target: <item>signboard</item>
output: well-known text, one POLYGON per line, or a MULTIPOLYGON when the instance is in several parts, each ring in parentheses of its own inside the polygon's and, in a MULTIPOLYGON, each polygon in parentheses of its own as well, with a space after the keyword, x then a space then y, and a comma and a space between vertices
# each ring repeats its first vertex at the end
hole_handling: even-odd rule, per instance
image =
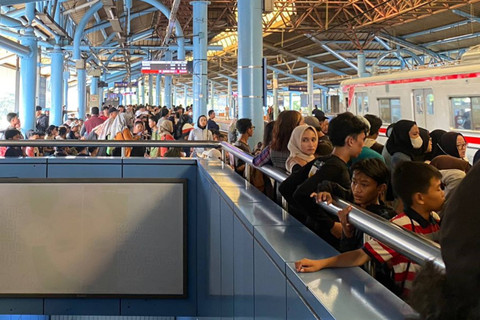
POLYGON ((133 87, 137 87, 137 82, 115 82, 114 85, 115 88, 122 88, 133 87))
POLYGON ((307 86, 297 85, 292 85, 288 86, 288 91, 293 91, 306 92, 308 91, 307 86))
POLYGON ((186 74, 188 73, 187 68, 187 61, 142 61, 142 65, 141 72, 144 74, 164 74, 173 75, 186 74))

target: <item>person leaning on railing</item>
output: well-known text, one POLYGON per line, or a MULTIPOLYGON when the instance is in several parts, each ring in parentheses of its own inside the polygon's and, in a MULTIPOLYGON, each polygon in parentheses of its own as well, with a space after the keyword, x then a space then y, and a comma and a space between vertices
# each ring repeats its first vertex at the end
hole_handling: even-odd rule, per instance
MULTIPOLYGON (((397 167, 393 176, 393 186, 396 193, 406 206, 404 212, 394 217, 391 222, 413 232, 427 236, 438 231, 440 219, 436 212, 442 208, 445 199, 443 190, 441 188, 441 173, 435 168, 425 163, 409 162, 402 162, 397 167)), ((318 260, 303 259, 295 263, 297 272, 314 272, 326 268, 361 266, 372 259, 382 263, 391 262, 393 271, 396 293, 404 298, 407 298, 412 287, 412 282, 416 274, 420 270, 420 266, 373 238, 360 249, 346 252, 329 258, 318 260)))

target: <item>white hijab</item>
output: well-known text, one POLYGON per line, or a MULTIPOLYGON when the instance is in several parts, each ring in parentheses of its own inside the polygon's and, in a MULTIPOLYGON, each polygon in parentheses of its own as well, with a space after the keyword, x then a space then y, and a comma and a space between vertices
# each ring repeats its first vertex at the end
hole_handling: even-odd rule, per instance
POLYGON ((293 159, 296 157, 300 158, 308 162, 309 162, 315 159, 315 155, 307 155, 301 151, 301 144, 303 135, 306 130, 310 128, 312 129, 318 139, 317 133, 314 127, 305 124, 296 127, 292 132, 290 139, 288 143, 287 147, 290 152, 290 156, 287 159, 285 164, 287 172, 291 172, 293 167, 297 162, 293 159))

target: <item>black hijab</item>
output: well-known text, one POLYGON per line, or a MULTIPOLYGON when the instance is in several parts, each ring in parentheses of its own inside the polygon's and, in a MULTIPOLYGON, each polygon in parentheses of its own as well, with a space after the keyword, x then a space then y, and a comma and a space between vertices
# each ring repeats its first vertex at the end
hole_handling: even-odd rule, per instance
POLYGON ((457 144, 457 139, 458 135, 463 137, 463 135, 457 132, 447 132, 440 138, 439 147, 440 154, 446 154, 457 158, 461 158, 460 157, 456 144, 457 144))
POLYGON ((417 149, 412 149, 414 150, 413 155, 414 155, 413 160, 416 161, 425 161, 427 156, 427 151, 430 140, 430 134, 428 130, 423 128, 419 127, 419 132, 423 142, 421 148, 417 149))
POLYGON ((432 151, 429 157, 430 159, 428 160, 430 160, 439 155, 441 155, 444 153, 439 149, 439 145, 438 145, 442 136, 446 133, 446 131, 442 129, 435 129, 437 130, 433 130, 430 134, 431 139, 432 137, 432 151))
POLYGON ((411 157, 415 154, 415 150, 412 145, 409 134, 410 129, 417 124, 413 121, 407 120, 401 120, 396 122, 390 135, 387 141, 386 146, 388 153, 393 156, 395 153, 400 152, 405 154, 411 157))
POLYGON ((202 116, 199 116, 197 120, 197 124, 198 128, 202 129, 202 130, 206 128, 207 125, 203 126, 204 127, 200 126, 200 120, 203 116, 206 120, 208 118, 204 115, 200 115, 202 116))

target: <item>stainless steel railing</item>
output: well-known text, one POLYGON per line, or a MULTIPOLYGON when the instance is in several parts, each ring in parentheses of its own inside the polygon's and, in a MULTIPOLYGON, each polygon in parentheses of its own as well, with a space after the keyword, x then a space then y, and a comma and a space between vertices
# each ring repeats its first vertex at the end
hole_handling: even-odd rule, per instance
MULTIPOLYGON (((347 206, 352 206, 352 210, 349 215, 349 220, 352 225, 389 246, 418 264, 423 265, 430 260, 439 268, 444 271, 445 265, 442 259, 439 245, 434 242, 402 228, 380 217, 341 199, 336 199, 335 203, 329 204, 325 203, 319 204, 328 211, 334 214, 347 206)), ((223 160, 225 161, 225 151, 229 153, 245 162, 247 166, 253 166, 253 157, 245 153, 241 150, 225 142, 203 141, 146 141, 86 140, 21 140, 17 141, 11 140, 0 140, 0 146, 27 146, 36 147, 40 146, 59 147, 71 146, 118 147, 202 147, 208 148, 217 147, 222 147, 223 160)), ((272 166, 267 165, 260 167, 254 167, 281 184, 288 176, 272 166)))

